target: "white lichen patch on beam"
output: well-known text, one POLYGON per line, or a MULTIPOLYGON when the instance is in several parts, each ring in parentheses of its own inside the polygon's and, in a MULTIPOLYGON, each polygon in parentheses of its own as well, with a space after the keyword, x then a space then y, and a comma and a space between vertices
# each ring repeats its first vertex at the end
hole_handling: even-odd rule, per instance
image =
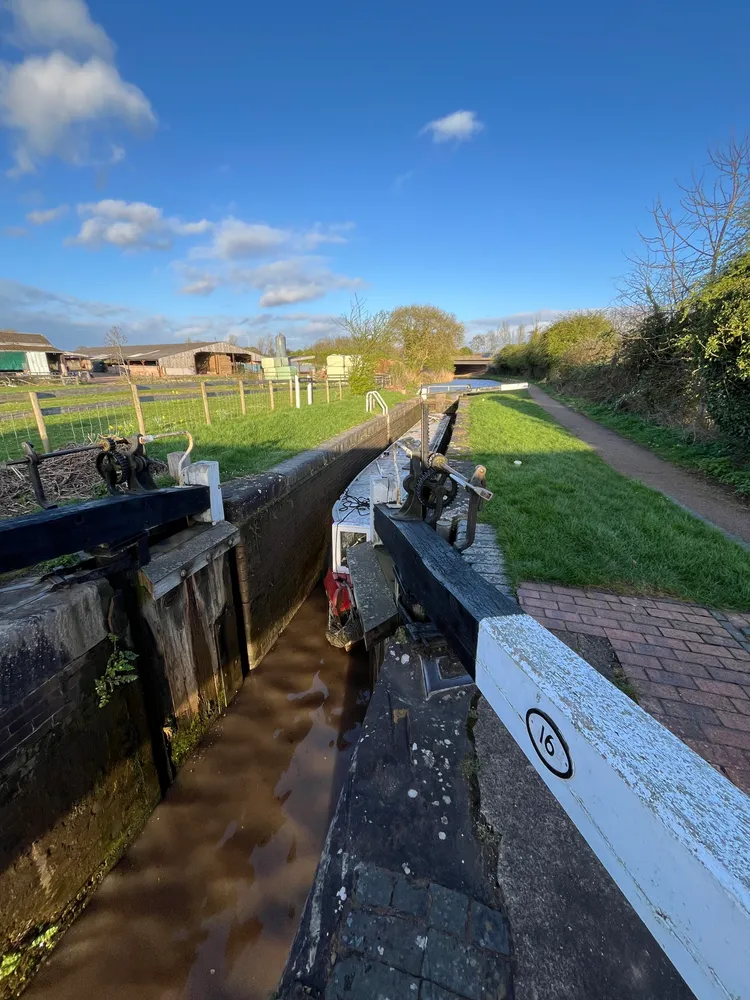
POLYGON ((480 625, 476 663, 476 681, 481 691, 697 997, 706 1000, 747 997, 750 977, 750 799, 529 615, 484 619, 480 625))

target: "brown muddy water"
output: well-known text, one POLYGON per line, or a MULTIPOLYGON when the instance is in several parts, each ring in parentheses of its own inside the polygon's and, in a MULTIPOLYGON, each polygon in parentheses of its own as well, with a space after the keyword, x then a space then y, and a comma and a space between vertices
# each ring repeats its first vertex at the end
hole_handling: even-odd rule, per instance
POLYGON ((24 995, 24 1000, 88 1000, 266 1000, 275 989, 291 945, 366 708, 367 660, 332 648, 325 641, 326 601, 321 587, 315 590, 181 773, 135 843, 104 882, 24 995))

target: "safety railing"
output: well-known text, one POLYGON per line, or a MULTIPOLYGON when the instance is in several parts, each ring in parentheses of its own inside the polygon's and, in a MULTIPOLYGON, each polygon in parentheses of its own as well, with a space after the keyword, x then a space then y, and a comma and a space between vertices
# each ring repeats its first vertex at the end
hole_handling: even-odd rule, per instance
POLYGON ((381 409, 383 415, 388 415, 389 411, 389 407, 385 402, 379 391, 375 390, 371 390, 366 395, 366 413, 374 412, 375 406, 378 405, 381 409))

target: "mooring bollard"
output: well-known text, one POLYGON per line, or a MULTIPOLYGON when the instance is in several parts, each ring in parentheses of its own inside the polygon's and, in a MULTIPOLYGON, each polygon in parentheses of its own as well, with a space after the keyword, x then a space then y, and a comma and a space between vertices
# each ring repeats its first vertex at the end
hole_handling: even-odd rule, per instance
POLYGON ((299 409, 301 408, 300 395, 300 387, 299 376, 295 374, 294 380, 295 402, 296 408, 299 409))
POLYGON ((307 387, 308 405, 313 405, 313 386, 312 379, 309 379, 307 387))

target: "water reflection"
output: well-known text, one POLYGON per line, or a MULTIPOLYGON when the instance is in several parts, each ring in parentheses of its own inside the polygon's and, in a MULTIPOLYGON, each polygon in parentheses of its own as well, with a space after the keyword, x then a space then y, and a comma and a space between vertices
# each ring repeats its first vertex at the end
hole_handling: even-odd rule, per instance
POLYGON ((329 647, 325 641, 326 602, 322 589, 311 596, 184 771, 123 860, 108 877, 25 996, 77 1000, 88 995, 117 1000, 265 1000, 277 985, 312 879, 331 815, 366 708, 367 667, 364 661, 329 647))

